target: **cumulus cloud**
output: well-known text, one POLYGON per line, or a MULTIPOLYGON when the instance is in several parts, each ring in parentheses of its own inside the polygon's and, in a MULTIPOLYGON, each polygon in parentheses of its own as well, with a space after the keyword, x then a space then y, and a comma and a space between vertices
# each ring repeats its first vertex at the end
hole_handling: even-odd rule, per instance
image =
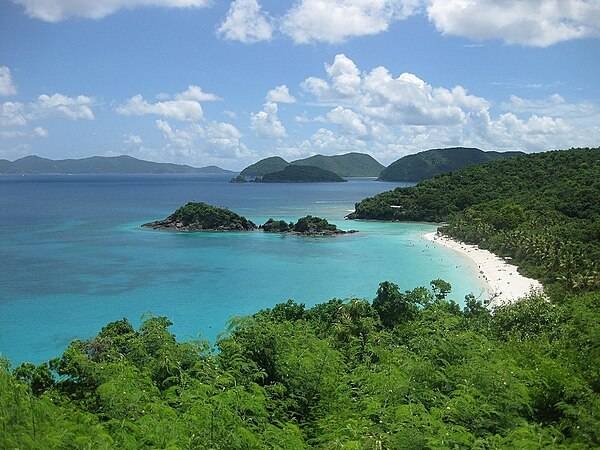
POLYGON ((24 7, 25 11, 28 16, 48 22, 58 22, 73 17, 80 17, 94 19, 99 19, 114 13, 122 9, 131 9, 139 7, 145 7, 194 8, 205 7, 210 4, 210 0, 120 0, 100 1, 78 0, 14 0, 12 1, 24 7))
POLYGON ((218 29, 218 34, 225 39, 247 43, 269 40, 272 38, 273 30, 270 19, 262 10, 257 0, 234 0, 231 5, 225 19, 218 29))
POLYGON ((394 23, 416 15, 425 15, 441 34, 460 36, 478 41, 492 39, 498 39, 510 44, 544 47, 572 39, 600 37, 600 3, 596 0, 373 0, 299 0, 279 17, 272 19, 263 12, 256 0, 234 0, 224 21, 218 31, 224 38, 248 43, 271 39, 275 28, 298 44, 307 44, 321 42, 336 44, 355 37, 379 34, 388 30, 394 23))
POLYGON ((496 0, 428 0, 427 15, 441 33, 481 40, 488 39, 500 39, 510 44, 544 47, 560 42, 580 38, 600 36, 600 3, 596 0, 504 0, 500 2, 496 0))
POLYGON ((296 98, 290 94, 288 87, 285 85, 280 85, 269 91, 266 96, 266 101, 274 103, 284 103, 291 104, 296 102, 296 98))
POLYGON ((300 86, 312 99, 312 105, 327 108, 327 112, 311 117, 305 113, 295 117, 298 124, 324 123, 334 125, 337 129, 321 128, 309 138, 292 147, 304 152, 320 152, 327 146, 338 151, 354 149, 368 149, 382 161, 389 162, 403 155, 430 148, 461 145, 476 146, 484 149, 507 150, 519 149, 533 151, 554 148, 595 145, 600 139, 600 108, 591 102, 571 103, 558 94, 538 99, 530 99, 514 96, 496 106, 484 98, 470 93, 462 86, 447 87, 434 86, 412 73, 392 74, 386 67, 377 67, 369 71, 363 71, 346 55, 337 55, 332 64, 325 65, 325 77, 308 77, 300 86))
POLYGON ((5 102, 0 105, 0 126, 23 126, 27 124, 27 115, 24 104, 19 102, 5 102))
POLYGON ((31 121, 39 120, 44 118, 53 117, 60 117, 75 120, 83 119, 92 121, 95 117, 92 108, 94 102, 92 98, 87 96, 81 95, 75 97, 71 97, 58 93, 51 95, 43 94, 38 97, 37 100, 29 103, 15 102, 5 102, 0 104, 0 126, 4 127, 15 126, 25 126, 31 121))
POLYGON ((360 115, 350 109, 338 106, 327 113, 326 117, 329 122, 340 126, 347 132, 361 136, 363 136, 367 134, 368 129, 360 115))
MULTIPOLYGON (((190 85, 186 90, 180 93, 176 94, 174 98, 177 100, 187 100, 199 102, 209 102, 218 101, 222 99, 215 94, 209 93, 204 92, 201 87, 194 85, 190 85)), ((163 99, 167 99, 169 98, 167 94, 163 94, 163 99)))
POLYGON ((41 116, 62 116, 74 120, 82 119, 93 120, 95 117, 91 107, 93 103, 92 98, 82 95, 75 97, 71 97, 56 93, 50 96, 45 94, 39 96, 34 108, 34 114, 41 116))
POLYGON ((345 105, 359 114, 382 122, 409 125, 454 124, 464 121, 469 111, 476 110, 487 107, 488 103, 485 99, 469 94, 465 88, 457 86, 451 89, 432 86, 412 73, 403 73, 395 77, 384 67, 377 67, 367 73, 361 73, 355 63, 345 55, 338 54, 331 65, 326 65, 327 79, 308 77, 302 84, 303 89, 314 96, 317 101, 327 105, 345 105))
POLYGON ((0 66, 0 96, 8 96, 14 95, 18 92, 12 78, 10 69, 6 66, 0 66))
POLYGON ((200 102, 204 102, 220 100, 220 98, 214 94, 204 92, 199 86, 191 85, 184 91, 173 96, 173 99, 165 93, 160 96, 163 100, 152 103, 144 99, 142 95, 136 95, 132 97, 123 104, 116 108, 117 113, 124 115, 156 115, 183 121, 197 121, 203 119, 203 110, 200 102))
POLYGON ((278 116, 278 107, 276 103, 268 102, 263 105, 263 110, 259 112, 251 114, 251 128, 260 136, 270 138, 282 138, 286 137, 287 133, 285 128, 278 116))
POLYGON ((191 157, 197 160, 203 156, 208 156, 222 160, 233 159, 248 156, 249 150, 242 141, 242 135, 236 127, 229 123, 212 121, 204 124, 190 124, 182 128, 173 127, 167 121, 160 119, 155 122, 158 131, 159 129, 168 143, 165 149, 173 156, 187 158, 191 157))
POLYGON ((376 34, 387 30, 392 22, 403 19, 415 13, 421 0, 301 0, 282 17, 281 31, 289 36, 297 43, 304 44, 314 42, 340 43, 352 37, 376 34))

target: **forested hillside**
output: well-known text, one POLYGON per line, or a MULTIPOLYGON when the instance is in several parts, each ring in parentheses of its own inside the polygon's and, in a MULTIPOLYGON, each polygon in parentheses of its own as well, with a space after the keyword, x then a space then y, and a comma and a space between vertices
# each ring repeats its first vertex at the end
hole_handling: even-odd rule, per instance
POLYGON ((383 181, 406 181, 417 182, 438 175, 462 169, 474 165, 483 163, 489 161, 522 155, 525 153, 519 152, 507 152, 485 151, 476 148, 454 147, 453 148, 433 149, 405 156, 397 160, 391 164, 381 172, 379 179, 383 181))
POLYGON ((554 287, 571 291, 600 290, 600 149, 573 149, 566 151, 557 151, 533 154, 483 164, 421 182, 415 187, 395 189, 364 200, 356 205, 355 212, 349 217, 357 219, 406 220, 448 222, 441 230, 451 236, 470 243, 475 243, 500 255, 513 257, 519 266, 528 274, 554 287))
POLYGON ((22 365, 11 373, 5 363, 0 369, 0 448, 189 449, 271 449, 334 448, 394 449, 459 448, 463 449, 592 448, 600 446, 600 324, 600 296, 593 294, 566 298, 556 305, 535 297, 491 314, 471 297, 463 309, 447 299, 448 284, 436 279, 430 289, 420 288, 404 293, 391 283, 382 283, 373 302, 362 300, 334 300, 308 309, 291 301, 247 318, 233 320, 228 334, 219 341, 217 354, 209 351, 207 344, 196 342, 179 343, 168 330, 169 320, 158 317, 146 320, 137 331, 125 320, 111 323, 90 341, 74 341, 61 357, 42 366, 22 365))

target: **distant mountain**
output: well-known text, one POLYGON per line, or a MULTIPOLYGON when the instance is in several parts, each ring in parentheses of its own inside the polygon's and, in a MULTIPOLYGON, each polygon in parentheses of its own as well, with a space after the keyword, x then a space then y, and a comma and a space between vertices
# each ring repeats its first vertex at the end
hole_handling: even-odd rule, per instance
POLYGON ((256 177, 261 177, 269 173, 281 171, 290 164, 282 158, 277 156, 273 156, 261 160, 245 168, 238 176, 249 179, 253 179, 256 177))
POLYGON ((331 156, 317 155, 294 161, 290 164, 297 165, 318 167, 333 172, 342 177, 378 177, 385 167, 377 161, 371 156, 367 154, 353 152, 351 153, 331 156))
POLYGON ((317 167, 334 173, 341 177, 377 177, 385 167, 369 155, 360 153, 353 152, 347 154, 331 156, 317 155, 294 161, 290 163, 280 157, 276 156, 263 159, 245 168, 234 181, 251 181, 258 177, 262 177, 267 174, 280 171, 289 165, 317 167))
POLYGON ((224 174, 233 172, 214 166, 210 166, 199 168, 183 165, 167 163, 159 163, 141 160, 124 155, 115 157, 105 157, 97 156, 80 159, 53 160, 34 156, 28 156, 12 162, 0 159, 0 173, 9 174, 170 174, 182 173, 195 174, 224 174))
POLYGON ((287 165, 283 170, 276 172, 266 174, 262 177, 261 181, 265 183, 294 183, 317 182, 345 182, 346 180, 332 172, 318 167, 308 166, 287 165))
POLYGON ((393 163, 381 172, 378 180, 387 181, 402 181, 417 182, 443 173, 452 172, 459 169, 493 160, 506 158, 523 155, 525 153, 516 151, 508 152, 483 151, 479 149, 475 148, 453 147, 455 148, 433 149, 403 157, 393 163))

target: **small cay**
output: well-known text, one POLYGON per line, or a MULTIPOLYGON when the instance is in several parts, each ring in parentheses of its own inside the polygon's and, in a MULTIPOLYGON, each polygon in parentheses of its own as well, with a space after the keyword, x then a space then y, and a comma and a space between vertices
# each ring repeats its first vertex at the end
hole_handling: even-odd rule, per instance
POLYGON ((330 236, 357 232, 357 230, 349 230, 347 231, 338 229, 336 225, 330 223, 325 219, 309 215, 299 219, 296 223, 292 222, 288 223, 282 220, 278 220, 270 219, 260 227, 263 231, 277 233, 289 233, 306 236, 330 236))
POLYGON ((165 219, 144 224, 141 226, 159 230, 188 231, 251 231, 256 229, 257 227, 253 222, 227 209, 217 207, 201 202, 189 202, 185 206, 181 207, 165 219))

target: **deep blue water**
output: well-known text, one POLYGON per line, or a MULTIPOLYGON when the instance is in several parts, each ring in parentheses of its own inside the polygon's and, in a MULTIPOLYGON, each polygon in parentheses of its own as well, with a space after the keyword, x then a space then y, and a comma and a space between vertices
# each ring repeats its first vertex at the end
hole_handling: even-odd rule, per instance
POLYGON ((435 229, 434 225, 343 221, 344 216, 357 200, 399 185, 368 180, 352 180, 347 183, 309 184, 229 184, 224 176, 152 176, 0 176, 0 334, 0 353, 16 363, 26 360, 39 362, 59 355, 72 339, 93 336, 106 322, 126 317, 137 325, 145 314, 166 315, 174 322, 173 331, 180 339, 215 339, 232 316, 246 315, 290 298, 311 305, 333 298, 372 298, 380 281, 392 280, 405 289, 427 284, 432 278, 446 278, 454 287, 454 298, 460 301, 469 292, 479 295, 484 289, 470 260, 421 239, 422 234, 435 229), (167 216, 181 204, 193 200, 228 207, 260 224, 270 217, 292 220, 309 213, 325 217, 344 228, 358 229, 361 233, 333 238, 311 238, 265 234, 260 232, 181 234, 140 229, 142 223, 167 216))

